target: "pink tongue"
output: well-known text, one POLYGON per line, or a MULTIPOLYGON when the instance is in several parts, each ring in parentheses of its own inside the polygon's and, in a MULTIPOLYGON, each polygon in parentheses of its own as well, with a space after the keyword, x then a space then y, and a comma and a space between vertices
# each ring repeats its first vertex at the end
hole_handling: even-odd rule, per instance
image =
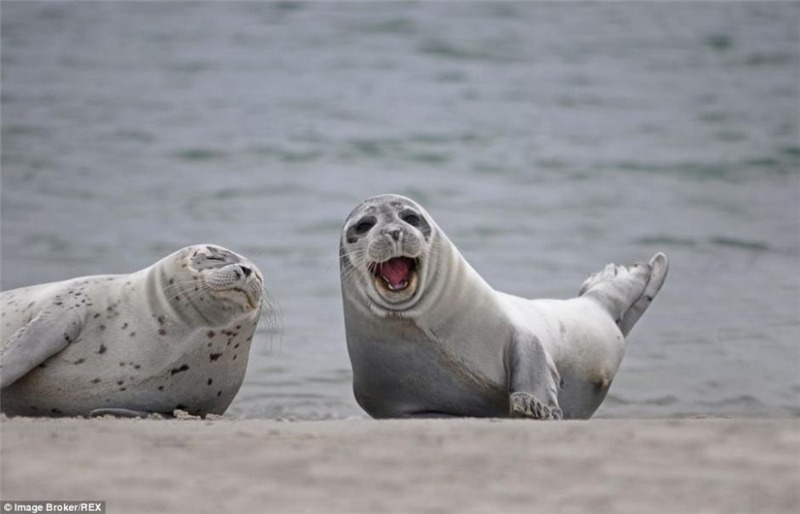
POLYGON ((399 257, 397 258, 393 258, 379 265, 379 273, 386 279, 387 279, 392 287, 399 287, 406 283, 408 279, 411 265, 413 261, 406 257, 399 257))

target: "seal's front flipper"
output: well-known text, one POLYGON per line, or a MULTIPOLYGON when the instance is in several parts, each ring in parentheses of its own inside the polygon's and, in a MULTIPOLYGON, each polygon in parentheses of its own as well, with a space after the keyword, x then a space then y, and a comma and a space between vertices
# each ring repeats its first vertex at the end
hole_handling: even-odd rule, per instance
POLYGON ((98 409, 95 409, 89 412, 89 417, 95 417, 108 416, 106 415, 122 418, 147 418, 154 415, 166 418, 173 417, 168 414, 157 412, 151 412, 118 408, 102 408, 98 409))
POLYGON ((510 416, 538 419, 562 419, 562 413, 557 400, 560 378, 554 363, 538 339, 531 334, 516 334, 512 340, 509 351, 509 368, 510 416))
POLYGON ((0 388, 4 388, 12 384, 49 358, 61 351, 78 338, 83 325, 83 318, 77 311, 64 311, 54 312, 45 310, 41 312, 26 325, 17 330, 9 339, 3 342, 0 351, 0 388))

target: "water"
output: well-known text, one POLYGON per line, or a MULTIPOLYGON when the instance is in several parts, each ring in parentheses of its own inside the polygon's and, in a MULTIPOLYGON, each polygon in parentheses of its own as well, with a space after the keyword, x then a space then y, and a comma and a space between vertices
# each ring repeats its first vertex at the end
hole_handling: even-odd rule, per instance
POLYGON ((187 243, 216 242, 252 257, 266 275, 270 292, 283 308, 284 334, 269 336, 262 326, 252 351, 246 381, 230 412, 245 417, 337 418, 364 415, 352 397, 341 310, 337 254, 340 225, 357 202, 376 193, 399 192, 420 200, 479 272, 497 289, 530 297, 574 296, 584 277, 610 261, 633 262, 665 250, 671 261, 671 273, 661 294, 631 334, 625 359, 598 417, 628 417, 703 415, 800 416, 800 141, 798 130, 800 69, 800 5, 790 3, 565 5, 514 3, 361 4, 227 3, 23 3, 2 5, 2 289, 90 274, 137 271, 187 243))

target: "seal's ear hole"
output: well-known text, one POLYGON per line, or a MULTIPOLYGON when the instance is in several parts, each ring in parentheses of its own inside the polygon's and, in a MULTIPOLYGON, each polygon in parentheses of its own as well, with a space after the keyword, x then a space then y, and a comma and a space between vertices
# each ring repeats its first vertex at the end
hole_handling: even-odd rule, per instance
POLYGON ((362 219, 355 225, 354 230, 355 234, 364 234, 370 230, 377 222, 376 218, 370 216, 362 219))

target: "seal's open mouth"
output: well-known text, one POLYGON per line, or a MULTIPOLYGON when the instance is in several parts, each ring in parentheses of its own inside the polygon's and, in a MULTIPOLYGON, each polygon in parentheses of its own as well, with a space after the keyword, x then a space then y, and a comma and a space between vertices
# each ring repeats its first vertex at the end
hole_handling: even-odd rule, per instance
POLYGON ((392 292, 397 292, 405 290, 416 277, 417 264, 417 259, 406 257, 396 257, 380 263, 371 263, 370 270, 376 279, 376 283, 392 292))

